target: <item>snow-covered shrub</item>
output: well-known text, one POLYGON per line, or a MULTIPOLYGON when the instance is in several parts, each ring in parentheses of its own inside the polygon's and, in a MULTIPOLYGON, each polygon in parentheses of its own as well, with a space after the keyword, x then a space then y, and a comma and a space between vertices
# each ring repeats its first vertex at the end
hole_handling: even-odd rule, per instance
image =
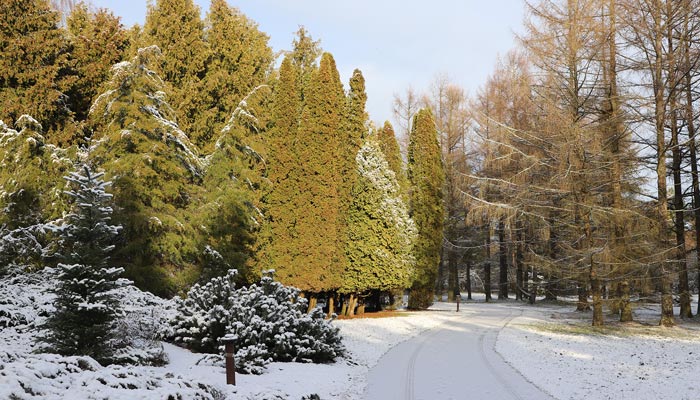
POLYGON ((307 314, 307 300, 301 297, 298 289, 275 282, 270 273, 266 274, 258 284, 245 288, 235 288, 236 270, 231 270, 226 276, 215 278, 206 284, 193 286, 184 300, 178 300, 178 314, 172 322, 174 330, 173 341, 196 351, 221 354, 224 350, 220 339, 225 335, 230 335, 234 340, 236 365, 240 372, 258 374, 262 373, 266 364, 273 361, 319 362, 330 362, 344 353, 338 328, 326 320, 323 312, 319 307, 307 314))
POLYGON ((198 399, 217 400, 225 398, 216 388, 200 382, 193 381, 191 377, 181 377, 152 368, 115 366, 103 367, 90 357, 76 356, 67 357, 54 354, 26 354, 18 355, 0 351, 0 399, 143 399, 147 398, 158 399, 198 399))
POLYGON ((49 274, 43 271, 34 273, 16 274, 0 280, 0 332, 5 328, 14 327, 33 324, 38 317, 45 317, 55 309, 52 304, 55 296, 49 292, 49 285, 53 281, 49 274))
POLYGON ((174 301, 162 299, 148 292, 144 292, 133 286, 129 285, 118 289, 123 316, 116 320, 116 352, 113 356, 113 361, 118 364, 149 365, 163 365, 168 361, 160 341, 169 336, 172 332, 169 323, 176 313, 174 301))

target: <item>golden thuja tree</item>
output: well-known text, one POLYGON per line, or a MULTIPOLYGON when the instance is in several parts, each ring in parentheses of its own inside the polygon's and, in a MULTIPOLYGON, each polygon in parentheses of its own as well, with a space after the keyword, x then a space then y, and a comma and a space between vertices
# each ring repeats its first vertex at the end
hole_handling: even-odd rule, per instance
POLYGON ((423 109, 416 114, 413 121, 407 156, 408 166, 408 177, 411 187, 410 214, 416 225, 418 233, 414 247, 415 265, 415 270, 408 307, 414 309, 425 309, 432 304, 442 244, 445 208, 444 203, 444 190, 445 174, 435 121, 432 112, 428 109, 423 109))

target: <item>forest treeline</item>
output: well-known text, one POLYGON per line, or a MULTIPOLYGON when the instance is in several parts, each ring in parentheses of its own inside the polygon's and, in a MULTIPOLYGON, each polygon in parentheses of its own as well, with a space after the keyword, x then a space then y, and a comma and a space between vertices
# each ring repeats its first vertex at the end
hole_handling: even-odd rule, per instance
POLYGON ((504 272, 511 265, 516 297, 534 299, 538 292, 553 300, 559 294, 579 292, 578 310, 593 309, 593 325, 604 324, 604 304, 624 322, 633 319, 630 300, 662 302, 661 325, 672 325, 674 301, 680 306, 680 317, 691 317, 691 284, 696 287, 689 265, 698 265, 700 210, 696 141, 698 95, 700 4, 693 0, 544 0, 526 4, 526 23, 517 48, 502 59, 483 88, 472 99, 469 130, 475 139, 472 168, 462 172, 464 193, 468 197, 467 220, 485 225, 482 242, 500 267, 499 298, 508 294, 504 272))
POLYGON ((192 0, 158 0, 149 6, 144 25, 125 28, 112 13, 66 2, 8 0, 0 4, 0 118, 4 123, 0 138, 1 265, 39 266, 50 262, 40 252, 52 234, 41 229, 43 223, 61 218, 67 210, 61 179, 76 163, 87 162, 113 180, 115 222, 123 226, 112 263, 126 268, 128 277, 141 287, 162 295, 181 293, 191 285, 237 268, 241 285, 255 281, 263 271, 274 269, 276 279, 305 291, 313 308, 316 296, 324 296, 331 311, 338 300, 347 314, 373 294, 399 295, 408 287, 410 308, 427 308, 436 292, 452 298, 462 290, 483 289, 489 302, 493 288, 503 300, 513 293, 518 300, 578 295, 578 310, 592 309, 593 325, 604 324, 604 307, 624 321, 631 321, 634 301, 661 301, 661 324, 673 325, 673 302, 680 304, 680 317, 692 317, 691 292, 698 287, 700 204, 697 151, 700 3, 695 0, 542 0, 526 3, 525 25, 515 48, 500 60, 484 86, 471 96, 447 77, 439 76, 425 94, 408 89, 394 97, 396 130, 389 122, 375 127, 366 112, 365 80, 357 69, 344 87, 333 58, 301 27, 289 51, 276 55, 255 23, 223 0, 213 0, 204 18, 192 0))
POLYGON ((263 271, 274 270, 275 279, 306 292, 311 309, 320 295, 326 299, 332 314, 335 300, 342 300, 343 312, 351 315, 369 295, 402 294, 407 287, 412 289, 410 308, 424 308, 431 304, 441 243, 443 170, 433 114, 427 109, 414 114, 407 164, 403 162, 391 123, 375 128, 366 113, 365 77, 356 69, 345 89, 333 58, 301 27, 290 50, 275 55, 256 24, 224 0, 213 0, 204 17, 192 0, 159 0, 149 5, 144 25, 127 28, 109 11, 67 1, 51 3, 47 0, 9 0, 0 4, 0 163, 0 238, 0 264, 6 272, 39 268, 57 262, 47 255, 57 234, 46 225, 65 218, 69 209, 64 178, 82 163, 106 174, 113 196, 113 223, 121 227, 109 264, 125 268, 125 275, 141 288, 163 296, 185 293, 188 288, 234 269, 240 285, 258 282, 263 271))

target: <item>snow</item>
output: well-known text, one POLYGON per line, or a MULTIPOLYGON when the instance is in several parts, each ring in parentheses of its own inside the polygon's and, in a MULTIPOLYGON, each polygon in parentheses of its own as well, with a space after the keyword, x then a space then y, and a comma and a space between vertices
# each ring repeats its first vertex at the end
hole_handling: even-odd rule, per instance
POLYGON ((529 380, 559 399, 573 400, 584 399, 614 399, 618 400, 673 399, 680 400, 697 398, 696 375, 694 367, 700 359, 700 334, 692 322, 683 327, 668 328, 658 327, 659 310, 649 313, 643 307, 635 312, 639 323, 618 324, 610 320, 605 322, 610 325, 600 329, 590 327, 590 313, 584 314, 570 312, 572 308, 553 307, 549 308, 526 308, 523 315, 512 320, 508 327, 502 331, 498 338, 496 350, 529 380))
MULTIPOLYGON (((480 311, 500 322, 498 311, 507 314, 491 339, 486 335, 486 345, 496 350, 485 358, 502 370, 514 367, 506 377, 520 376, 554 398, 564 400, 630 399, 639 400, 666 398, 681 400, 697 398, 694 369, 700 350, 700 328, 693 321, 674 328, 657 328, 658 310, 653 306, 638 307, 634 312, 640 323, 622 325, 613 323, 601 330, 590 329, 590 314, 575 313, 572 306, 530 306, 519 303, 493 304, 465 301, 457 314, 453 303, 438 303, 427 312, 400 312, 391 317, 332 321, 340 329, 348 355, 330 364, 270 363, 262 375, 237 375, 237 386, 225 385, 225 374, 221 357, 197 354, 171 344, 152 341, 168 329, 167 322, 175 313, 174 302, 160 299, 131 287, 126 288, 123 307, 128 317, 124 323, 128 332, 142 332, 144 346, 130 349, 136 363, 153 357, 150 353, 139 357, 138 352, 161 351, 169 363, 163 366, 149 365, 101 366, 89 357, 65 357, 53 354, 34 354, 36 327, 51 309, 52 296, 46 290, 50 282, 41 274, 0 279, 0 308, 7 319, 0 326, 0 398, 37 399, 165 399, 169 396, 181 399, 296 399, 316 394, 322 399, 364 399, 369 371, 390 356, 390 352, 413 341, 424 342, 426 338, 440 339, 441 332, 448 336, 477 335, 488 326, 474 316, 480 311)), ((456 364, 478 379, 481 370, 487 371, 476 351, 455 356, 448 368, 456 364)), ((427 375, 444 394, 450 381, 443 365, 438 364, 427 375)), ((463 386, 465 382, 460 379, 453 383, 463 386)), ((428 349, 428 359, 434 353, 428 349)), ((416 371, 422 363, 419 357, 416 371)))

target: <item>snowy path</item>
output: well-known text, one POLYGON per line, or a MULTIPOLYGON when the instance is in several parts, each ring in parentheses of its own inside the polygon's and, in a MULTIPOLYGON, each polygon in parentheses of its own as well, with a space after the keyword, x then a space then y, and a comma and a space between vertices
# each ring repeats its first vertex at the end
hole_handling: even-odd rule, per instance
POLYGON ((465 304, 461 312, 438 326, 393 348, 381 358, 376 366, 369 371, 367 389, 365 395, 366 400, 462 399, 469 398, 516 400, 536 399, 541 400, 553 399, 526 380, 523 376, 504 361, 494 348, 497 335, 510 320, 521 315, 521 308, 505 305, 465 304))

